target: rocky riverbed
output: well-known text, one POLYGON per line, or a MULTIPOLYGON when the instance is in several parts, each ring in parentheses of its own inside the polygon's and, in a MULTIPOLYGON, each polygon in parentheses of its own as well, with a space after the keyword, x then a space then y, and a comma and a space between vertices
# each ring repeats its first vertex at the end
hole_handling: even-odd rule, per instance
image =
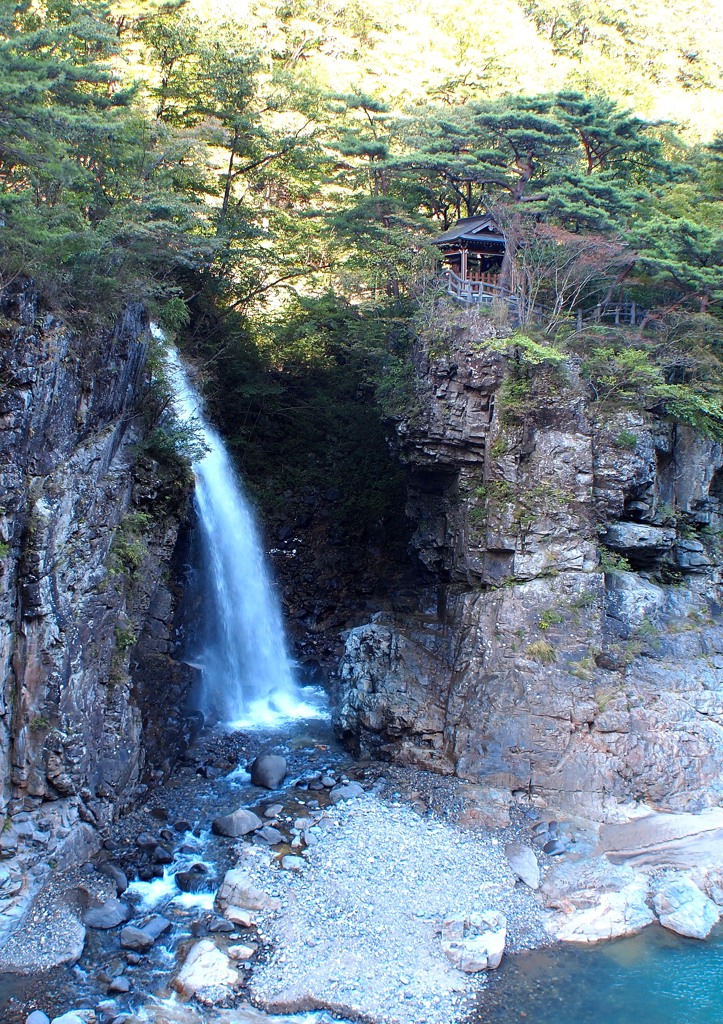
POLYGON ((682 934, 704 936, 718 919, 723 892, 720 868, 723 814, 634 816, 625 824, 603 826, 577 819, 554 821, 550 810, 513 800, 510 794, 422 771, 370 761, 355 763, 336 745, 325 720, 297 725, 291 735, 207 735, 164 791, 150 794, 138 812, 123 819, 88 865, 73 872, 53 871, 31 915, 1 951, 3 1021, 22 1024, 34 1010, 59 1023, 256 1024, 266 1021, 364 1020, 387 1024, 452 1024, 473 1018, 488 972, 500 959, 559 940, 590 941, 636 932, 655 919, 682 934), (245 768, 268 752, 285 759, 286 779, 276 791, 253 785, 245 768))

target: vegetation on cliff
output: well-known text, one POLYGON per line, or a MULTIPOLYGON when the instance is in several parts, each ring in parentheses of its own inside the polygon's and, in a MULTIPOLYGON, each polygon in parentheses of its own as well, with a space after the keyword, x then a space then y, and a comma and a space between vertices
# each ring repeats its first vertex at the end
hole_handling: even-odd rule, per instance
POLYGON ((303 479, 343 487, 348 509, 361 503, 374 515, 393 498, 379 484, 387 453, 379 414, 404 410, 410 399, 404 375, 416 308, 433 302, 435 263, 428 240, 459 217, 491 210, 506 230, 514 286, 547 312, 525 331, 580 355, 597 400, 635 399, 720 433, 719 327, 721 311, 723 140, 713 134, 723 59, 721 30, 706 0, 691 0, 668 12, 658 0, 639 0, 625 11, 604 0, 577 3, 504 0, 491 19, 483 5, 379 0, 369 9, 349 0, 336 5, 255 1, 211 5, 201 0, 1 1, 0 20, 0 285, 19 274, 35 276, 49 301, 82 318, 110 318, 129 297, 142 298, 205 364, 208 392, 248 472, 279 490, 303 479), (579 324, 573 312, 622 294, 649 313, 629 329, 579 324))

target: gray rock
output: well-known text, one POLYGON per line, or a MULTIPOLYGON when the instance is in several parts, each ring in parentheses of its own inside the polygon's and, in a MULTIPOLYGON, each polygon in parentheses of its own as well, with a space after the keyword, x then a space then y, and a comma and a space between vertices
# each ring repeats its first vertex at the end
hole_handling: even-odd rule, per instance
POLYGON ((287 841, 286 836, 278 829, 270 825, 267 825, 257 831, 256 835, 263 839, 269 845, 273 846, 287 841))
POLYGON ((480 971, 496 969, 502 960, 506 938, 506 918, 499 911, 484 911, 486 912, 466 915, 460 914, 450 916, 442 924, 442 949, 447 958, 460 970, 466 973, 476 973, 480 971))
POLYGON ((126 874, 116 865, 110 862, 105 862, 96 866, 96 870, 101 874, 112 879, 115 883, 118 895, 121 895, 128 888, 128 880, 126 874))
POLYGON ((567 852, 567 844, 562 840, 558 838, 551 839, 543 845, 542 849, 545 854, 549 856, 559 856, 567 852))
POLYGON ((100 906, 87 908, 83 914, 83 923, 88 927, 99 929, 110 929, 126 922, 132 917, 132 910, 127 903, 112 897, 100 906))
POLYGON ((267 818, 276 818, 282 813, 283 809, 283 805, 279 803, 275 803, 266 807, 264 811, 264 816, 267 818))
POLYGON ((26 1019, 25 1024, 50 1024, 50 1018, 42 1010, 35 1010, 30 1013, 26 1019))
POLYGON ((716 904, 705 895, 691 879, 677 872, 662 880, 653 895, 653 906, 662 926, 683 936, 705 940, 719 920, 720 911, 716 904))
POLYGON ((83 1017, 72 1011, 70 1011, 60 1016, 52 1019, 51 1024, 86 1024, 83 1017))
POLYGON ((230 814, 217 818, 212 825, 212 830, 215 834, 227 837, 237 838, 263 827, 263 821, 253 812, 245 808, 240 808, 230 814))
POLYGON ((181 969, 171 983, 171 987, 185 999, 194 997, 201 998, 202 1002, 217 1002, 217 992, 222 996, 238 986, 240 978, 237 971, 232 965, 228 956, 215 946, 214 942, 208 939, 202 939, 195 943, 189 951, 181 969), (204 990, 208 993, 208 998, 203 998, 204 990))
POLYGON ((280 901, 254 885, 248 873, 241 868, 235 868, 226 872, 225 876, 216 896, 216 907, 222 911, 230 907, 242 908, 250 911, 279 909, 280 901))
POLYGON ((364 788, 357 782, 347 782, 349 783, 336 785, 330 792, 330 797, 333 803, 337 804, 342 801, 356 798, 364 794, 364 788))
POLYGON ((109 986, 108 991, 110 993, 117 993, 121 994, 130 992, 131 988, 131 984, 128 978, 123 975, 120 975, 114 979, 109 986))
POLYGON ((282 867, 284 870, 297 871, 303 870, 306 866, 306 862, 304 858, 300 856, 295 856, 290 854, 284 856, 281 861, 282 867))
POLYGON ((511 842, 505 845, 505 854, 513 874, 533 890, 539 889, 540 883, 540 872, 537 860, 532 849, 517 842, 511 842))
POLYGON ((159 915, 155 915, 141 926, 129 925, 122 929, 120 937, 121 947, 142 953, 148 951, 153 945, 159 936, 172 926, 169 920, 159 915))
POLYGON ((654 526, 642 523, 620 522, 609 525, 603 538, 606 545, 614 550, 651 556, 661 555, 670 550, 676 542, 676 533, 675 529, 654 526))
POLYGON ((176 884, 181 891, 189 893, 198 893, 211 890, 214 880, 205 864, 200 863, 196 863, 186 870, 178 872, 174 876, 176 884))
POLYGON ((282 755, 266 754, 258 757, 254 760, 250 767, 251 781, 253 785, 262 787, 271 790, 276 790, 280 787, 287 773, 287 765, 286 760, 282 755))

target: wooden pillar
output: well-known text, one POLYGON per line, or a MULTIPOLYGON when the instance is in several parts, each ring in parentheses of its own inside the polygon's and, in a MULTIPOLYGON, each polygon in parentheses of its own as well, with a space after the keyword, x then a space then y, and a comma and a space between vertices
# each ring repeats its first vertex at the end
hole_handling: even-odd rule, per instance
POLYGON ((461 276, 462 280, 467 280, 467 264, 468 262, 467 257, 468 255, 466 247, 461 250, 461 276))

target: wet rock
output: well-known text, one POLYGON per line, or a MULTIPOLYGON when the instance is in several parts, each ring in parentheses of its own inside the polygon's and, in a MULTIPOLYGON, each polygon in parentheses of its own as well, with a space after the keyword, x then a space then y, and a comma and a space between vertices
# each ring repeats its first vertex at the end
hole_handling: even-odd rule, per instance
POLYGON ((52 1019, 51 1024, 86 1024, 85 1020, 77 1012, 70 1011, 60 1016, 52 1019))
POLYGON ((228 956, 216 947, 210 939, 202 939, 193 945, 189 951, 182 967, 177 976, 171 981, 171 987, 183 997, 189 999, 195 997, 203 1002, 219 1003, 219 996, 227 995, 239 984, 239 977, 236 970, 231 964, 228 956))
POLYGON ((693 881, 679 872, 664 879, 653 894, 653 906, 662 926, 682 936, 705 940, 719 920, 720 911, 716 904, 703 893, 693 881))
POLYGON ((487 911, 469 915, 459 914, 448 917, 442 924, 442 950, 453 965, 465 973, 476 973, 480 971, 496 969, 502 960, 506 938, 506 918, 499 911, 487 911))
POLYGON ((172 863, 174 858, 172 851, 161 845, 159 845, 154 848, 152 856, 155 863, 161 865, 167 865, 172 863))
POLYGON ((191 823, 184 819, 180 819, 174 823, 173 827, 176 832, 182 833, 186 832, 191 831, 192 827, 191 823))
POLYGON ((198 893, 206 891, 210 891, 214 881, 206 865, 202 863, 194 863, 189 869, 178 872, 174 875, 176 884, 181 891, 189 893, 198 893))
POLYGON ((283 809, 283 804, 278 803, 267 806, 263 813, 266 818, 276 818, 282 813, 283 809))
POLYGON ((321 777, 320 781, 324 787, 329 789, 333 788, 336 784, 336 779, 330 775, 326 775, 321 777))
POLYGON ((210 927, 208 931, 230 932, 234 930, 234 925, 246 928, 252 927, 257 924, 257 916, 252 912, 243 908, 233 906, 229 906, 225 912, 226 920, 210 927))
POLYGON ((558 838, 553 838, 543 844, 542 851, 549 856, 559 856, 567 852, 567 844, 562 840, 558 838))
POLYGON ((112 897, 100 906, 87 908, 83 914, 83 923, 88 927, 105 930, 113 928, 128 921, 132 916, 132 910, 127 903, 112 897))
POLYGON ((216 907, 222 911, 230 907, 241 908, 252 911, 265 910, 277 910, 281 902, 253 884, 249 875, 243 869, 238 868, 227 871, 216 897, 216 907))
POLYGON ((161 806, 153 806, 150 812, 152 817, 157 820, 165 822, 169 819, 169 815, 168 811, 165 807, 161 806))
POLYGON ((347 782, 349 783, 336 785, 330 792, 330 797, 333 803, 337 804, 342 801, 356 798, 363 795, 364 791, 363 787, 357 782, 347 782))
POLYGON ((517 842, 510 842, 505 847, 505 854, 513 874, 525 884, 535 891, 540 888, 540 872, 538 863, 533 851, 529 847, 517 842))
POLYGON ((215 819, 212 825, 212 830, 215 834, 227 837, 236 838, 243 836, 262 827, 263 822, 255 813, 245 808, 240 808, 230 814, 215 819))
POLYGON ((287 773, 287 766, 286 759, 280 755, 267 754, 258 756, 253 762, 250 767, 251 781, 253 785, 272 790, 279 789, 287 773))
POLYGON ((136 838, 136 845, 143 849, 154 849, 158 843, 158 837, 147 832, 141 832, 136 838))
POLYGON ((139 952, 147 952, 153 945, 160 935, 164 933, 172 925, 169 920, 159 915, 154 915, 141 926, 130 925, 122 929, 120 938, 121 944, 124 948, 139 952))

